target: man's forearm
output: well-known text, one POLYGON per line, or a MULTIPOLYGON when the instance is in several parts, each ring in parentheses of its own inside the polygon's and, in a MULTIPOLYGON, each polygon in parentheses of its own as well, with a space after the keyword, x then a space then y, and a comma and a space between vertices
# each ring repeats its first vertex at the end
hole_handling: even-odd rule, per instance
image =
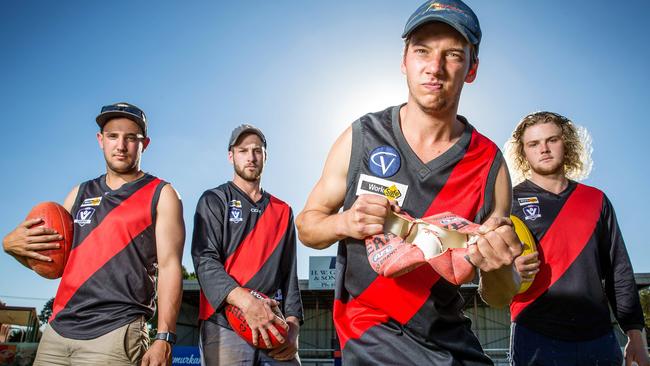
POLYGON ((300 321, 297 317, 293 316, 288 316, 286 317, 286 321, 287 323, 291 323, 293 324, 299 328, 300 326, 300 321))
POLYGON ((159 268, 158 283, 158 332, 165 332, 167 331, 176 332, 176 322, 180 307, 182 296, 182 276, 180 264, 171 264, 159 268))
POLYGON ((343 213, 328 214, 317 210, 302 211, 296 220, 296 225, 298 229, 299 238, 301 242, 310 247, 316 249, 324 249, 330 246, 334 243, 347 237, 343 225, 343 213))

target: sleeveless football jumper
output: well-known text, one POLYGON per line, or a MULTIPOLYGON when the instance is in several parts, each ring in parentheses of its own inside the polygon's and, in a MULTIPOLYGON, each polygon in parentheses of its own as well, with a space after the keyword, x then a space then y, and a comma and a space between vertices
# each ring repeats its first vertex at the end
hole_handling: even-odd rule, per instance
MULTIPOLYGON (((484 354, 478 341, 470 329, 471 321, 461 313, 464 303, 457 287, 443 280, 427 263, 405 275, 392 279, 377 275, 369 265, 363 240, 347 238, 339 243, 337 261, 338 272, 334 310, 334 320, 340 342, 344 365, 386 364, 413 365, 429 364, 446 365, 464 364, 468 365, 493 364, 484 354)), ((466 126, 459 140, 443 154, 426 163, 422 162, 411 149, 402 133, 399 118, 400 105, 379 112, 367 114, 352 124, 352 151, 350 160, 344 209, 349 209, 359 194, 367 193, 384 195, 397 200, 401 208, 414 217, 424 217, 448 210, 475 222, 483 222, 492 211, 494 203, 494 184, 502 159, 501 153, 495 144, 477 132, 461 115, 457 118, 466 126)))
POLYGON ((72 249, 55 298, 50 324, 56 332, 65 337, 84 340, 96 338, 133 321, 139 316, 152 317, 155 309, 155 277, 157 265, 156 254, 155 228, 156 208, 161 190, 167 183, 149 174, 114 190, 106 186, 105 175, 81 184, 72 209, 74 224, 74 237, 72 249))

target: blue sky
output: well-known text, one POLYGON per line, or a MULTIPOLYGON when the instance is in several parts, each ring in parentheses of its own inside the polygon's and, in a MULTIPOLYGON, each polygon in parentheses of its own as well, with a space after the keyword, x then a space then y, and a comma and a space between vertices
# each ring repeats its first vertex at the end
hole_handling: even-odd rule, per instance
MULTIPOLYGON (((97 127, 93 120, 102 105, 126 100, 143 108, 149 117, 152 142, 143 159, 143 168, 173 183, 182 196, 189 238, 195 205, 201 192, 232 178, 232 168, 227 162, 226 144, 232 128, 241 123, 254 123, 266 133, 269 144, 269 159, 262 186, 300 211, 320 173, 327 153, 335 138, 358 116, 406 101, 407 89, 399 69, 404 22, 421 1, 288 1, 212 2, 51 1, 8 1, 0 14, 0 90, 3 138, 0 148, 0 168, 3 173, 0 194, 0 233, 5 234, 20 222, 35 203, 47 200, 61 201, 74 185, 103 173, 105 164, 94 137, 97 127)), ((614 204, 636 272, 650 272, 645 216, 650 206, 646 144, 650 133, 646 113, 650 82, 647 19, 650 3, 639 0, 617 3, 602 1, 467 1, 479 16, 484 35, 477 81, 465 87, 459 112, 501 147, 520 118, 528 112, 547 109, 563 114, 590 129, 594 142, 594 170, 585 183, 602 188, 614 204)), ((55 294, 58 281, 44 280, 3 253, 0 257, 0 299, 12 305, 38 307, 55 294)), ((299 245, 299 278, 306 278, 309 255, 335 255, 335 247, 318 252, 299 245)), ((183 264, 192 271, 188 239, 183 264)))

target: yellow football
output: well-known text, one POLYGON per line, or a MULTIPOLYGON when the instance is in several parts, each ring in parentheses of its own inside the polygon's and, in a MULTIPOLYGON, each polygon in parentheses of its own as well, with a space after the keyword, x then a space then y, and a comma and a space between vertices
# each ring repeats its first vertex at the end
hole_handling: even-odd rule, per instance
MULTIPOLYGON (((510 217, 513 223, 515 231, 520 240, 524 244, 522 255, 527 255, 536 252, 537 250, 534 236, 532 234, 524 222, 517 217, 512 214, 510 217)), ((531 285, 533 281, 528 282, 522 282, 519 289, 518 293, 522 293, 526 291, 531 285)))

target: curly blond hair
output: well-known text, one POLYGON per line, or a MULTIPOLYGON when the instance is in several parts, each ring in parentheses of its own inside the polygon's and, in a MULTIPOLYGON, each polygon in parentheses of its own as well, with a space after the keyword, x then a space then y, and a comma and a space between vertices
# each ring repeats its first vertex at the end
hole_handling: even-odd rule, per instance
POLYGON ((591 137, 586 128, 575 124, 567 118, 559 114, 546 111, 542 111, 529 114, 520 121, 513 132, 511 137, 506 143, 504 150, 513 183, 515 185, 531 176, 531 168, 524 154, 523 135, 526 129, 531 126, 541 123, 554 123, 561 128, 562 132, 561 138, 564 144, 565 153, 564 160, 564 171, 567 178, 578 181, 587 178, 591 171, 593 166, 593 162, 591 158, 591 154, 593 150, 591 137))

